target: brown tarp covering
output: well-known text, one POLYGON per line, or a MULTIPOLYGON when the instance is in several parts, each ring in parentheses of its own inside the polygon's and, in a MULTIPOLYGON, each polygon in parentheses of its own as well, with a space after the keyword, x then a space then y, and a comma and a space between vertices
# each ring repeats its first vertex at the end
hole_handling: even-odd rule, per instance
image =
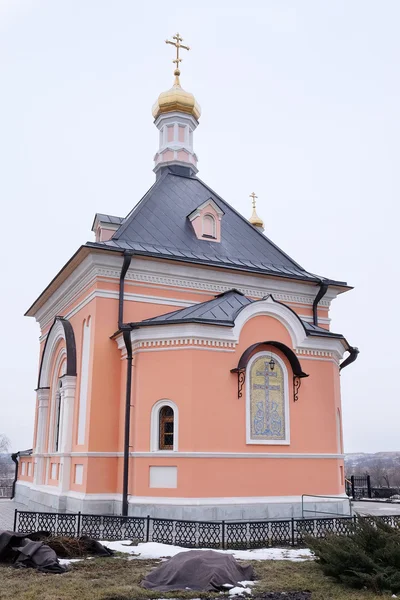
POLYGON ((9 562, 13 563, 15 567, 32 567, 44 572, 53 573, 63 573, 67 569, 61 565, 58 560, 55 551, 41 541, 36 541, 29 538, 36 537, 38 534, 31 534, 17 533, 9 531, 0 531, 0 562, 9 562))
MULTIPOLYGON (((45 543, 50 534, 47 532, 37 532, 28 534, 9 531, 0 531, 0 563, 11 563, 15 567, 30 567, 48 573, 63 573, 68 569, 60 564, 55 551, 50 546, 45 543)), ((100 556, 112 556, 114 552, 101 544, 97 541, 84 536, 78 539, 84 543, 86 553, 88 553, 100 556)))
POLYGON ((205 551, 197 550, 179 553, 152 571, 141 583, 143 587, 160 591, 182 590, 189 589, 193 590, 214 591, 224 590, 224 584, 235 586, 238 582, 254 580, 253 566, 244 566, 238 563, 232 555, 225 554, 210 550, 205 551))

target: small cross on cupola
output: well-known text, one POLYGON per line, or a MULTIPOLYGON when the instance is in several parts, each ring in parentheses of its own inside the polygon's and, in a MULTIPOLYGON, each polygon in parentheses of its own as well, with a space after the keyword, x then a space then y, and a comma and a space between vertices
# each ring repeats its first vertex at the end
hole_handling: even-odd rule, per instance
POLYGON ((262 232, 264 231, 264 224, 262 219, 257 215, 256 208, 256 199, 259 197, 253 192, 248 196, 252 199, 252 203, 253 211, 249 221, 254 227, 258 229, 262 232))
POLYGON ((182 61, 180 54, 181 49, 189 51, 190 47, 182 44, 183 39, 178 32, 171 40, 166 40, 167 44, 173 45, 176 49, 176 58, 172 61, 175 65, 174 73, 175 77, 173 87, 165 92, 161 93, 153 107, 153 115, 155 119, 155 124, 159 131, 159 148, 154 158, 155 163, 154 172, 158 174, 161 168, 166 166, 175 165, 186 168, 188 174, 197 174, 197 157, 193 149, 193 133, 196 129, 201 112, 200 108, 192 94, 183 90, 180 84, 180 71, 179 66, 182 61))

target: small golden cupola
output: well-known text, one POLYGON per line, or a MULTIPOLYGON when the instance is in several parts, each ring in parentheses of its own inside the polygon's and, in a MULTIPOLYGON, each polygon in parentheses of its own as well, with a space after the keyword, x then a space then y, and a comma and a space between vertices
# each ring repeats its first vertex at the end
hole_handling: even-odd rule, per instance
POLYGON ((259 217, 256 211, 256 199, 259 197, 253 192, 249 195, 252 199, 252 203, 253 209, 252 214, 249 220, 249 221, 254 227, 258 229, 262 232, 264 231, 264 224, 263 220, 259 217))
POLYGON ((179 64, 182 60, 179 55, 181 49, 190 50, 188 46, 182 44, 183 39, 178 32, 171 40, 166 40, 167 44, 173 45, 176 49, 176 57, 173 61, 176 66, 174 72, 175 80, 172 88, 160 94, 152 109, 155 124, 160 133, 160 147, 154 158, 155 162, 154 172, 158 173, 162 166, 176 165, 189 168, 191 172, 197 173, 197 157, 193 150, 193 133, 197 126, 201 110, 193 94, 186 91, 180 86, 180 73, 179 64))

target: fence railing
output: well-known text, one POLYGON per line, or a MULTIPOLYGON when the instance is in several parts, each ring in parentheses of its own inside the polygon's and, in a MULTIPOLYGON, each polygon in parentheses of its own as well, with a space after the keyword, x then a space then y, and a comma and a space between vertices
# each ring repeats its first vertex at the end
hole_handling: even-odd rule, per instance
MULTIPOLYGON (((309 498, 322 499, 327 502, 325 507, 329 507, 329 500, 335 500, 335 504, 336 504, 338 497, 336 496, 321 495, 303 494, 301 506, 302 506, 302 516, 304 519, 305 513, 313 513, 316 518, 317 514, 322 515, 339 516, 337 511, 327 510, 307 509, 304 507, 308 505, 306 504, 304 498, 309 498)), ((352 517, 352 507, 350 498, 343 497, 343 504, 348 502, 348 514, 342 513, 342 516, 352 517)), ((309 518, 313 515, 309 514, 309 518)))
MULTIPOLYGON (((82 513, 68 514, 23 511, 15 510, 14 531, 22 533, 45 531, 57 535, 64 535, 73 537, 86 536, 101 540, 136 540, 140 542, 156 542, 192 548, 200 547, 230 549, 238 549, 261 548, 271 546, 302 546, 307 535, 322 538, 329 534, 351 534, 353 524, 358 519, 368 519, 368 517, 296 518, 276 520, 230 521, 199 521, 177 520, 147 517, 129 517, 102 515, 91 515, 82 513)), ((400 514, 398 515, 378 517, 382 521, 394 527, 400 527, 400 514)))

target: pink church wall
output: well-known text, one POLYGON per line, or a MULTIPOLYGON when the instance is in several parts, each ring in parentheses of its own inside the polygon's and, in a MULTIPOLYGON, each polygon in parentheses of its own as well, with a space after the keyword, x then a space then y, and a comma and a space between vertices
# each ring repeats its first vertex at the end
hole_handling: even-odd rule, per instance
MULTIPOLYGON (((230 369, 236 366, 241 353, 255 341, 261 341, 259 332, 268 331, 268 337, 291 346, 290 336, 282 324, 272 317, 255 317, 244 326, 236 353, 215 352, 203 350, 175 350, 158 352, 156 362, 152 352, 140 354, 138 361, 140 373, 136 398, 139 398, 132 421, 134 451, 149 452, 150 417, 152 405, 161 398, 171 399, 179 406, 179 452, 244 452, 337 454, 333 382, 337 374, 337 366, 330 362, 303 360, 303 367, 311 376, 302 383, 299 401, 294 404, 290 375, 289 383, 291 444, 287 446, 247 445, 245 427, 245 398, 237 399, 237 376, 230 373, 230 369), (181 383, 177 388, 176 379, 181 383)), ((152 458, 133 458, 135 476, 130 493, 141 496, 204 497, 240 495, 249 496, 264 496, 272 494, 265 473, 269 473, 274 481, 274 495, 299 494, 308 492, 318 494, 336 494, 342 491, 339 481, 339 459, 242 459, 239 495, 237 484, 236 459, 163 458, 159 453, 152 458), (150 465, 179 465, 177 489, 157 489, 148 488, 148 472, 150 465), (207 475, 211 470, 225 473, 223 478, 216 476, 218 483, 207 475), (201 489, 193 485, 193 473, 201 482, 201 489)))
MULTIPOLYGON (((164 397, 173 400, 179 407, 179 451, 204 452, 337 453, 336 411, 340 406, 340 383, 337 365, 330 361, 299 359, 310 377, 302 381, 298 402, 294 403, 289 365, 283 356, 289 372, 291 446, 247 445, 245 427, 245 397, 237 399, 237 376, 230 373, 247 347, 266 338, 281 341, 291 347, 291 339, 285 327, 273 317, 258 316, 245 323, 236 352, 216 352, 208 350, 167 350, 160 352, 139 352, 134 355, 132 398, 132 451, 149 452, 150 415, 153 404, 164 397)), ((273 495, 295 495, 305 493, 337 494, 343 491, 338 469, 344 462, 338 459, 274 459, 166 458, 156 452, 152 458, 131 458, 130 493, 141 496, 201 497, 226 496, 271 496, 270 480, 274 480, 273 495), (149 469, 151 465, 178 465, 178 487, 174 489, 149 489, 149 469), (237 484, 240 472, 240 491, 237 484)), ((75 334, 78 373, 73 424, 73 452, 123 452, 126 363, 111 336, 117 328, 118 300, 111 298, 95 298, 70 318, 75 334), (90 316, 92 320, 86 431, 85 445, 76 445, 78 420, 83 321, 90 316)), ((70 489, 87 493, 120 493, 122 488, 122 458, 81 457, 72 461, 70 489), (83 484, 74 484, 74 464, 84 464, 83 484)), ((216 295, 180 288, 140 285, 127 280, 126 291, 130 293, 195 302, 211 299, 216 295)), ((137 321, 174 310, 176 305, 124 301, 125 321, 137 321)), ((98 288, 118 292, 118 284, 114 281, 101 281, 90 286, 67 308, 66 313, 76 307, 92 291, 98 288)), ((311 307, 291 305, 299 314, 312 314, 311 307)), ((51 406, 46 432, 49 439, 51 406)), ((320 316, 328 316, 327 309, 319 309, 320 316)), ((47 485, 59 485, 53 480, 48 480, 47 485)), ((56 357, 65 342, 60 342, 56 357)), ((57 462, 57 456, 48 460, 57 462)))

